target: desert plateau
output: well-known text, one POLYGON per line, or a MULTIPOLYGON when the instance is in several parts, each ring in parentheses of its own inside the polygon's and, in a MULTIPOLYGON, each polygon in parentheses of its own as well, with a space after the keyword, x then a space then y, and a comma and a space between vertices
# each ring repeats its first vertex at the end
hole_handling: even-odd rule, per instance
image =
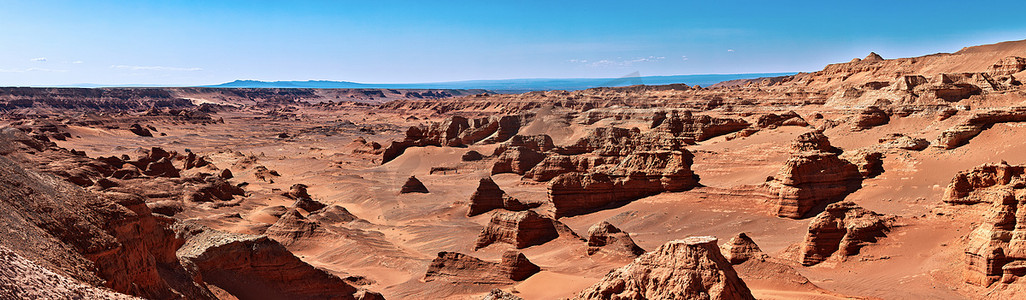
MULTIPOLYGON (((732 79, 704 86, 686 82, 654 85, 619 83, 582 89, 494 90, 469 86, 417 87, 330 87, 331 82, 305 82, 316 87, 146 86, 0 86, 0 299, 668 299, 1026 299, 1026 48, 1026 39, 963 46, 955 52, 886 58, 875 51, 790 75, 732 79)), ((201 72, 184 68, 111 68, 102 70, 201 72)), ((241 80, 237 85, 286 84, 241 80)))

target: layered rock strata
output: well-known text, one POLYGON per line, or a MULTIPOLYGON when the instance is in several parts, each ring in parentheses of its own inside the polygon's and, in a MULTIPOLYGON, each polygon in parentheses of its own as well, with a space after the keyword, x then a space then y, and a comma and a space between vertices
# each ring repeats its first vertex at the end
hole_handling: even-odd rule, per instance
POLYGON ((500 262, 488 262, 465 254, 454 252, 440 252, 437 257, 431 262, 423 279, 429 281, 441 280, 458 283, 483 284, 509 284, 526 279, 541 270, 538 266, 532 263, 519 251, 505 251, 500 262))
POLYGON ((814 218, 809 226, 809 230, 800 252, 801 263, 807 266, 814 265, 833 257, 843 259, 848 256, 857 255, 862 247, 868 244, 876 242, 890 231, 894 218, 876 213, 860 207, 852 202, 840 202, 828 205, 825 210, 814 218))
POLYGON ((691 237, 666 243, 658 248, 639 257, 630 264, 610 272, 598 283, 581 292, 573 299, 715 299, 719 300, 734 299, 754 299, 750 290, 737 274, 732 266, 720 252, 716 238, 715 237, 691 237))

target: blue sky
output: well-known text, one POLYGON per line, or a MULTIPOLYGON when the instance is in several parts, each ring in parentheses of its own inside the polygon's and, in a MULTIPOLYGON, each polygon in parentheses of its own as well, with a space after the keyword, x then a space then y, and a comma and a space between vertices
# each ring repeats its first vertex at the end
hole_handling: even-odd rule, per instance
POLYGON ((956 51, 966 46, 1026 38, 1026 23, 1022 17, 1026 1, 850 1, 636 1, 634 5, 621 1, 178 1, 0 1, 0 86, 22 85, 115 84, 201 85, 244 79, 269 80, 340 80, 374 83, 428 82, 458 80, 524 78, 616 77, 635 72, 648 75, 814 71, 829 63, 840 62, 875 51, 888 58, 956 51))

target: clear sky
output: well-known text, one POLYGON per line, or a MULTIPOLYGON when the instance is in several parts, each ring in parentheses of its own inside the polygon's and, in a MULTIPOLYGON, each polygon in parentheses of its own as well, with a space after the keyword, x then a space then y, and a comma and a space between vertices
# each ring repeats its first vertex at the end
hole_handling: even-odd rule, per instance
POLYGON ((957 51, 963 46, 1026 39, 1026 1, 816 1, 484 1, 90 1, 0 1, 0 86, 22 85, 117 84, 201 85, 244 79, 267 80, 339 80, 373 83, 400 83, 484 79, 590 77, 617 77, 636 72, 648 75, 814 71, 829 63, 846 61, 875 51, 888 58, 957 51))

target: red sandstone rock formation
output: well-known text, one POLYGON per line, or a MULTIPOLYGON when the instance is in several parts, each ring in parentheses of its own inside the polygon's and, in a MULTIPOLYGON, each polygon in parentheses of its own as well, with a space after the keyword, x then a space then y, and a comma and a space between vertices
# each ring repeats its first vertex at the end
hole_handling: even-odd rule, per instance
POLYGON ((410 176, 401 188, 400 190, 400 194, 411 193, 429 193, 428 189, 414 176, 410 176))
POLYGON ((499 289, 493 289, 481 300, 523 300, 523 299, 508 292, 503 291, 499 289))
POLYGON ((763 260, 768 257, 748 235, 742 232, 723 245, 721 246, 725 257, 730 263, 735 265, 743 263, 749 260, 763 260))
POLYGON ((510 244, 519 249, 542 244, 564 235, 568 235, 574 238, 580 238, 566 226, 560 222, 538 214, 530 209, 526 211, 514 212, 497 211, 493 214, 488 224, 480 234, 474 249, 479 249, 497 242, 510 244))
POLYGON ((478 188, 472 195, 469 202, 469 207, 468 216, 474 216, 496 209, 505 209, 513 211, 522 211, 539 205, 528 205, 523 203, 517 199, 508 195, 498 187, 490 177, 485 177, 480 180, 478 188))
POLYGON ((892 134, 883 138, 879 139, 879 143, 881 143, 883 147, 888 148, 901 149, 906 150, 921 151, 927 148, 930 144, 927 140, 920 138, 915 138, 902 134, 892 134))
POLYGON ((482 159, 483 159, 483 157, 479 152, 471 150, 465 153, 461 156, 461 161, 478 161, 482 159))
POLYGON ((1010 75, 1021 72, 1026 70, 1026 58, 1014 56, 1009 56, 1000 60, 991 67, 988 72, 989 73, 996 76, 1006 75, 1010 75))
POLYGON ((628 233, 624 232, 607 222, 603 221, 589 228, 588 239, 587 237, 588 247, 587 254, 592 255, 600 252, 609 253, 615 255, 637 256, 646 252, 643 249, 636 245, 628 233))
POLYGON ((484 261, 468 255, 454 252, 439 252, 437 257, 430 264, 423 280, 427 281, 442 280, 457 283, 486 284, 509 284, 526 279, 541 270, 538 266, 532 263, 520 252, 511 250, 504 253, 501 261, 497 263, 484 261))
POLYGON ((730 133, 741 130, 749 126, 744 120, 738 119, 716 118, 706 115, 695 116, 689 111, 678 112, 674 111, 664 118, 655 120, 651 126, 654 130, 669 133, 678 137, 683 137, 697 141, 703 141, 713 137, 730 133))
POLYGON ((235 196, 241 196, 247 194, 241 187, 231 184, 226 180, 216 176, 209 176, 204 178, 202 182, 185 188, 184 196, 184 200, 188 202, 208 202, 233 200, 235 196))
POLYGON ((294 256, 280 244, 266 237, 224 233, 197 228, 186 227, 182 229, 186 242, 177 253, 185 262, 201 274, 204 281, 228 292, 240 299, 290 299, 303 298, 332 299, 352 299, 357 289, 330 273, 317 269, 294 256))
POLYGON ((284 213, 273 225, 267 228, 265 234, 283 245, 288 246, 298 241, 302 238, 312 236, 320 225, 315 221, 309 220, 301 214, 295 208, 291 208, 284 213))
POLYGON ((382 164, 387 163, 405 152, 408 147, 439 146, 462 146, 479 142, 488 143, 494 143, 506 141, 515 135, 523 124, 530 118, 525 115, 507 115, 505 116, 470 120, 459 116, 452 116, 440 123, 431 124, 427 127, 412 127, 407 130, 405 138, 400 141, 394 141, 383 151, 382 164))
POLYGON ((515 147, 525 147, 534 151, 542 153, 547 152, 556 148, 553 143, 552 139, 548 135, 542 134, 540 135, 527 136, 519 135, 515 135, 510 138, 498 146, 494 151, 493 156, 499 156, 508 149, 515 147))
MULTIPOLYGON (((858 166, 838 157, 839 150, 831 146, 827 138, 818 132, 810 132, 800 136, 792 145, 792 156, 766 186, 769 191, 770 196, 778 202, 777 216, 793 218, 802 218, 816 206, 842 199, 850 193, 860 188, 863 177, 858 166)), ((875 172, 874 165, 866 164, 867 172, 875 172)))
POLYGON ((130 126, 129 131, 139 136, 146 137, 151 137, 153 136, 151 132, 146 128, 143 127, 138 124, 134 124, 130 126))
POLYGON ((954 149, 967 143, 985 129, 997 123, 1014 122, 1022 122, 1026 121, 1026 107, 1014 107, 1007 110, 994 110, 976 114, 969 119, 941 133, 934 145, 944 149, 954 149))
POLYGON ((812 222, 800 253, 802 264, 808 266, 817 264, 831 257, 835 257, 839 259, 858 254, 861 248, 867 244, 876 242, 880 238, 885 237, 890 228, 894 217, 889 217, 866 210, 851 202, 839 202, 827 206, 824 212, 820 213, 812 222))
POLYGON ((770 128, 782 126, 797 126, 804 127, 809 125, 805 119, 793 111, 789 111, 779 115, 771 113, 760 116, 754 125, 760 128, 770 128))
POLYGON ((549 198, 555 208, 555 217, 561 217, 590 212, 608 206, 668 191, 682 191, 698 186, 698 178, 690 169, 693 158, 691 152, 685 151, 638 151, 629 155, 617 165, 603 170, 596 170, 592 173, 568 173, 560 175, 550 181, 548 187, 549 198))
POLYGON ((857 166, 860 174, 865 178, 872 178, 884 172, 882 159, 884 154, 868 150, 858 150, 860 151, 848 152, 843 153, 840 157, 848 161, 857 166))
POLYGON ((890 121, 890 117, 885 111, 875 106, 870 106, 860 111, 859 111, 855 118, 852 129, 856 131, 863 130, 886 124, 890 121))
POLYGON ((668 242, 657 249, 641 256, 628 265, 610 272, 598 283, 578 294, 574 299, 754 299, 749 289, 739 277, 729 262, 724 258, 716 244, 716 237, 690 237, 685 239, 668 242))
POLYGON ((348 211, 348 210, 343 207, 336 205, 330 205, 317 210, 311 211, 307 218, 322 224, 338 224, 347 223, 358 219, 359 218, 348 211))
POLYGON ((0 266, 0 299, 137 299, 134 297, 87 285, 74 280, 38 265, 5 247, 0 245, 0 261, 4 261, 0 266))
POLYGON ((548 156, 524 174, 524 178, 526 178, 541 182, 548 181, 561 174, 575 172, 587 172, 593 168, 605 164, 609 161, 611 162, 617 159, 612 157, 575 155, 571 156, 556 154, 548 156))
POLYGON ((304 184, 293 184, 288 191, 283 193, 283 195, 291 199, 310 199, 311 197, 308 192, 308 186, 304 184))
POLYGON ((510 173, 515 173, 521 175, 526 173, 545 158, 545 154, 534 150, 525 146, 513 146, 500 153, 491 170, 491 174, 510 173))
POLYGON ((966 266, 966 282, 982 286, 988 286, 999 280, 1004 283, 1011 283, 1026 275, 1026 239, 1022 229, 1024 222, 1017 212, 1022 210, 1026 199, 1022 192, 1026 185, 1026 166, 1012 165, 1003 162, 998 164, 987 164, 965 171, 959 172, 948 186, 943 199, 948 204, 973 204, 982 203, 988 207, 981 224, 970 233, 968 243, 965 250, 966 266))

